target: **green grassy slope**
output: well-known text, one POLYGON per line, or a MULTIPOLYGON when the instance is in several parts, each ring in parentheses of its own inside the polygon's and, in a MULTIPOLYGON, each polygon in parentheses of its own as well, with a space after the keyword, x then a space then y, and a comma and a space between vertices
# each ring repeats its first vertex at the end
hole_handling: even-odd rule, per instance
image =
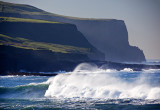
POLYGON ((42 13, 45 14, 45 11, 44 11, 40 9, 38 9, 34 7, 27 5, 16 4, 4 2, 0 1, 0 12, 2 12, 9 13, 7 12, 11 13, 9 12, 14 13, 29 14, 37 14, 37 15, 42 13), (28 13, 29 12, 31 13, 28 13))
MULTIPOLYGON (((25 22, 38 23, 59 23, 61 22, 56 22, 43 20, 31 19, 18 18, 12 17, 0 17, 0 22, 25 22)), ((63 24, 65 23, 60 23, 63 24)))
MULTIPOLYGON (((11 46, 19 48, 27 49, 38 50, 51 50, 52 52, 69 53, 78 53, 85 54, 89 53, 90 48, 82 48, 74 46, 65 45, 50 43, 40 42, 36 42, 32 40, 26 39, 21 37, 9 36, 2 34, 0 34, 0 45, 4 45, 11 46)), ((49 23, 53 24, 57 23, 64 24, 64 23, 49 21, 33 19, 16 18, 14 17, 0 17, 0 22, 21 22, 38 23, 49 23)))
POLYGON ((11 46, 19 48, 27 49, 38 50, 51 50, 53 52, 68 53, 78 53, 85 54, 89 53, 89 49, 87 48, 81 48, 72 46, 64 45, 50 43, 40 42, 35 42, 31 40, 23 38, 17 37, 15 38, 1 34, 0 35, 0 45, 4 45, 11 46))

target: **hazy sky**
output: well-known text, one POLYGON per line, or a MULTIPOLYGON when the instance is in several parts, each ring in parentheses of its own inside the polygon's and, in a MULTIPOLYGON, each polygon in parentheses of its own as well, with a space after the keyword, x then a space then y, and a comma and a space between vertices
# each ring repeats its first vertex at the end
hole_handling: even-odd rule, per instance
POLYGON ((0 0, 3 1, 17 3, 33 5, 46 11, 58 14, 77 17, 90 18, 111 18, 123 20, 125 21, 129 34, 129 41, 131 45, 137 46, 144 51, 144 53, 147 59, 160 59, 160 0, 0 0))

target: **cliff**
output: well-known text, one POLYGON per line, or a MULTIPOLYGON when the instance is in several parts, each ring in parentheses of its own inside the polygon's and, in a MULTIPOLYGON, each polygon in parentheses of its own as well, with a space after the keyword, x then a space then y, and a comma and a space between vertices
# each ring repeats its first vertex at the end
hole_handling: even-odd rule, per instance
POLYGON ((72 23, 77 25, 78 30, 79 30, 85 35, 89 42, 102 52, 105 53, 105 60, 109 61, 122 62, 140 62, 145 61, 145 57, 143 51, 138 48, 139 47, 131 46, 129 45, 127 28, 123 20, 103 20, 91 19, 89 20, 74 20, 72 21, 68 20, 68 23, 72 23))
POLYGON ((27 19, 8 17, 0 17, 1 22, 0 23, 0 66, 1 66, 0 70, 0 74, 4 73, 4 74, 12 72, 18 72, 22 70, 24 70, 32 72, 41 72, 39 71, 52 72, 62 70, 71 71, 78 63, 88 61, 95 60, 94 56, 100 56, 95 58, 101 58, 97 60, 104 60, 104 55, 100 52, 88 42, 88 40, 77 30, 76 25, 63 23, 55 22, 40 20, 27 19))
POLYGON ((1 22, 0 23, 0 33, 6 35, 14 37, 20 37, 32 40, 39 42, 53 43, 58 44, 75 46, 79 47, 92 48, 94 48, 93 47, 81 33, 77 30, 76 26, 71 24, 53 23, 40 23, 32 22, 14 21, 10 21, 7 19, 17 19, 15 18, 2 18, 2 17, 0 18, 5 20, 1 22))
MULTIPOLYGON (((2 2, 1 1, 0 10, 1 8, 0 15, 1 16, 16 17, 23 18, 40 19, 52 21, 69 23, 74 24, 76 25, 78 29, 86 38, 92 45, 104 53, 105 53, 105 60, 111 61, 122 62, 140 62, 145 61, 145 57, 143 51, 141 50, 137 47, 129 45, 128 38, 128 34, 125 23, 121 20, 109 19, 96 19, 78 18, 63 16, 55 14, 49 13, 29 5, 13 4, 2 2)), ((96 54, 95 57, 93 58, 96 58, 96 54)))
MULTIPOLYGON (((12 37, 13 38, 24 38, 28 40, 32 40, 35 42, 40 42, 49 43, 65 45, 62 47, 72 46, 77 48, 75 49, 74 47, 74 52, 80 52, 81 48, 85 48, 82 50, 86 50, 88 52, 84 54, 87 54, 91 59, 93 58, 91 57, 96 55, 100 57, 94 58, 92 59, 96 60, 103 60, 104 58, 103 54, 100 52, 88 42, 88 40, 84 37, 82 33, 78 31, 75 25, 71 24, 61 23, 57 22, 53 22, 41 20, 26 19, 9 17, 0 17, 1 20, 0 25, 0 34, 12 37)), ((67 50, 68 53, 70 51, 73 52, 73 48, 72 50, 67 50)))
POLYGON ((141 51, 138 47, 132 46, 130 46, 128 40, 128 34, 126 26, 123 20, 85 20, 83 21, 76 21, 77 26, 80 31, 84 34, 91 43, 92 44, 98 49, 104 53, 105 53, 105 60, 109 61, 122 62, 138 62, 145 61, 145 57, 142 50, 141 51), (88 27, 88 31, 87 29, 88 27))

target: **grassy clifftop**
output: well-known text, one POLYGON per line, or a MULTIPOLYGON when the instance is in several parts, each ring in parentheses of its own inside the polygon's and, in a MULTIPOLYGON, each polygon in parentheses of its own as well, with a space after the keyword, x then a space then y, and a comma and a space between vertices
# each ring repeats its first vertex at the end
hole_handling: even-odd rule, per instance
MULTIPOLYGON (((16 23, 13 28, 14 29, 12 29, 10 25, 7 27, 8 23, 12 22, 31 23, 40 23, 54 24, 52 25, 57 24, 66 25, 68 24, 64 23, 49 21, 33 19, 16 18, 14 17, 0 17, 0 24, 3 23, 7 23, 7 25, 1 25, 2 27, 1 28, 2 32, 0 32, 0 45, 4 45, 11 46, 19 48, 27 49, 38 50, 51 50, 53 52, 70 53, 78 53, 85 54, 89 53, 90 49, 88 48, 83 48, 70 45, 63 45, 55 43, 51 43, 43 42, 44 41, 39 42, 29 39, 25 38, 26 34, 27 33, 31 33, 28 35, 32 35, 32 31, 30 31, 30 29, 27 31, 26 32, 24 28, 24 32, 20 34, 24 35, 25 36, 20 36, 18 34, 21 30, 15 30, 15 32, 9 32, 11 31, 15 29, 15 28, 19 26, 16 23), (13 34, 13 36, 12 33, 16 33, 19 37, 17 37, 13 34), (7 35, 3 34, 6 33, 7 35), (3 30, 4 28, 4 32, 3 30), (10 34, 11 36, 9 36, 10 34)), ((37 31, 38 29, 33 29, 35 28, 31 29, 36 31, 35 33, 41 33, 38 31, 37 31)), ((51 34, 50 36, 55 38, 59 36, 54 36, 51 34)), ((38 36, 35 34, 34 35, 33 37, 38 36)), ((43 36, 45 40, 47 37, 43 36)), ((30 27, 32 27, 32 24, 30 24, 30 27)), ((44 30, 46 30, 42 28, 44 27, 41 28, 44 30)), ((48 31, 45 32, 48 33, 48 31)), ((36 27, 38 28, 38 26, 36 27)), ((49 31, 51 31, 50 29, 49 31)), ((61 40, 63 40, 62 38, 61 40)), ((25 28, 25 25, 24 26, 25 28)))
POLYGON ((47 12, 43 10, 37 8, 33 6, 22 4, 17 4, 4 2, 0 1, 0 13, 7 13, 18 14, 16 13, 23 15, 35 15, 44 16, 59 17, 63 17, 74 20, 98 20, 109 21, 114 19, 105 19, 89 18, 84 18, 74 17, 61 15, 47 12))
POLYGON ((1 24, 0 30, 0 34, 6 35, 12 37, 19 37, 31 40, 37 42, 41 42, 57 44, 71 46, 83 48, 93 48, 93 47, 87 40, 83 35, 83 34, 78 31, 75 25, 66 23, 63 23, 51 21, 42 20, 32 19, 19 18, 11 17, 0 17, 0 26, 1 24))
POLYGON ((25 49, 40 50, 51 50, 53 52, 68 53, 78 53, 85 54, 89 53, 89 49, 85 48, 81 48, 72 46, 64 45, 50 43, 40 42, 35 42, 31 40, 23 38, 17 37, 15 38, 1 34, 0 35, 0 45, 12 46, 15 47, 25 49))

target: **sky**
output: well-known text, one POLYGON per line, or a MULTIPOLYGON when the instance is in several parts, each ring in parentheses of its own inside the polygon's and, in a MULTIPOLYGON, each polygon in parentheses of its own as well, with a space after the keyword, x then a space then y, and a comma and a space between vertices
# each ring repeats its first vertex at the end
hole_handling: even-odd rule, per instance
POLYGON ((160 59, 160 0, 0 0, 2 1, 16 3, 24 4, 28 4, 44 10, 50 12, 62 15, 77 17, 86 18, 111 18, 115 19, 124 20, 127 27, 128 32, 129 36, 129 41, 130 45, 137 46, 143 51, 147 59, 160 59))

